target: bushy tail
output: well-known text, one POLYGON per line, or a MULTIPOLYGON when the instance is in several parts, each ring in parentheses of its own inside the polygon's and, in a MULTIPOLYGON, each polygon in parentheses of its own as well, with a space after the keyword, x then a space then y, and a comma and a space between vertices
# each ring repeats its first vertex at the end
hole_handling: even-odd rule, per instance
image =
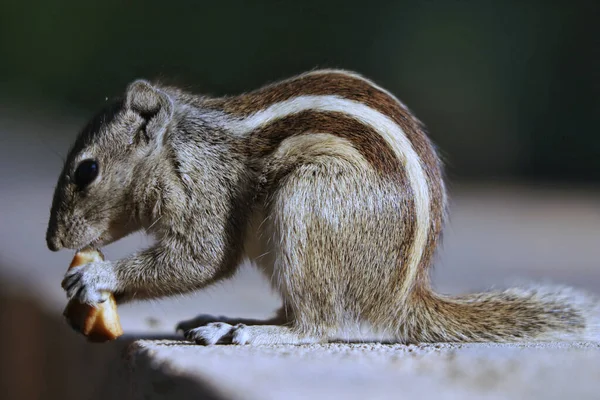
POLYGON ((568 340, 573 341, 600 341, 600 302, 591 295, 567 287, 557 286, 540 286, 525 288, 514 288, 499 292, 492 292, 453 297, 442 296, 425 289, 416 290, 408 313, 404 314, 399 334, 399 338, 408 342, 473 342, 494 341, 498 342, 568 340))

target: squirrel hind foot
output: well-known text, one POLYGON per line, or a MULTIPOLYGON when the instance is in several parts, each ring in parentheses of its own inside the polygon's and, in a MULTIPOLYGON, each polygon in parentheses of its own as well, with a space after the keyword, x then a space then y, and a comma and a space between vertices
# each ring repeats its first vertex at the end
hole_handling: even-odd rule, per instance
POLYGON ((286 326, 268 325, 248 325, 242 324, 232 325, 220 322, 216 322, 187 331, 185 334, 186 339, 193 341, 201 345, 225 344, 246 345, 266 345, 289 344, 309 344, 322 341, 316 337, 298 334, 291 328, 286 326))

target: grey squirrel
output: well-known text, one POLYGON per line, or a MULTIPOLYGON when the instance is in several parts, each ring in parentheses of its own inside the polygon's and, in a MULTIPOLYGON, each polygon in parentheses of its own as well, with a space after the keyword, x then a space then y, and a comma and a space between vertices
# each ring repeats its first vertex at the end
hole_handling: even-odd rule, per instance
POLYGON ((346 326, 364 323, 400 342, 505 341, 536 340, 599 340, 600 306, 592 296, 566 287, 535 287, 452 297, 436 294, 430 287, 428 273, 445 218, 446 200, 442 166, 421 122, 395 96, 358 74, 340 70, 316 70, 234 97, 210 98, 138 79, 128 87, 124 99, 112 104, 91 120, 75 141, 56 186, 46 238, 49 249, 99 247, 142 229, 156 238, 154 246, 118 261, 95 262, 68 270, 62 285, 68 296, 92 305, 104 301, 106 292, 114 293, 119 302, 168 296, 197 290, 231 276, 245 258, 255 262, 284 300, 276 316, 268 322, 202 317, 201 326, 186 330, 186 337, 199 343, 265 344, 322 342, 333 339, 346 326))

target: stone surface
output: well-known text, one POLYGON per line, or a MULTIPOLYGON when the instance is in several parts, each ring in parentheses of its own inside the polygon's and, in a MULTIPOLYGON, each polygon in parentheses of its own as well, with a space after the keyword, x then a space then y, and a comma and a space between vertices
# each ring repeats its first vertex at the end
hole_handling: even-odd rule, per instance
POLYGON ((600 343, 576 343, 470 344, 466 345, 444 344, 420 345, 353 344, 338 343, 323 345, 289 346, 221 346, 203 347, 172 340, 154 341, 142 340, 131 345, 129 362, 134 372, 135 389, 129 393, 136 399, 199 398, 204 395, 219 399, 400 399, 596 399, 600 398, 600 343))

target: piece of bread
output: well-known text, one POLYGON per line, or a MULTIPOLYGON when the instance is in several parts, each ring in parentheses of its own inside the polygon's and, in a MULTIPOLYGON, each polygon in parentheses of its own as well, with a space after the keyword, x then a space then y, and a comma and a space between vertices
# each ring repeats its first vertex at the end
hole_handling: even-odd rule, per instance
MULTIPOLYGON (((86 336, 89 341, 94 342, 103 342, 116 339, 123 334, 123 332, 117 311, 117 307, 115 297, 110 293, 106 301, 95 306, 84 304, 75 299, 70 301, 65 309, 63 314, 72 328, 86 336)), ((76 253, 68 269, 92 262, 105 260, 102 253, 94 249, 85 249, 76 253)))

